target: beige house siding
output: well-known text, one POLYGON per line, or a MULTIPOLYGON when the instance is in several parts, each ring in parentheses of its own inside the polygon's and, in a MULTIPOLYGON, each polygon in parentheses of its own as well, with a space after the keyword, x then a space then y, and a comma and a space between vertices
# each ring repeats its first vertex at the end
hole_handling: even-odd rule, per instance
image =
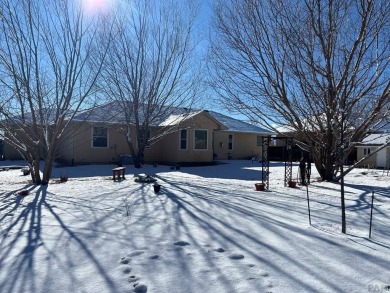
MULTIPOLYGON (((358 167, 367 167, 376 168, 377 166, 377 157, 378 153, 365 160, 358 165, 358 167)), ((374 151, 379 147, 375 146, 358 146, 357 149, 357 161, 361 160, 364 156, 365 157, 364 153, 364 149, 366 149, 370 148, 371 153, 372 152, 374 151)), ((387 147, 386 150, 386 159, 385 166, 389 166, 390 164, 390 147, 387 147)))
MULTIPOLYGON (((126 140, 124 128, 119 125, 109 125, 101 123, 81 123, 73 122, 67 133, 61 141, 58 153, 60 154, 59 159, 67 162, 82 163, 117 163, 122 155, 129 155, 130 153, 126 140), (93 127, 108 127, 108 147, 92 147, 93 127)), ((213 160, 212 136, 214 129, 219 129, 220 125, 215 121, 202 113, 179 125, 178 129, 187 129, 187 150, 180 150, 180 131, 175 131, 168 134, 145 149, 145 162, 149 163, 156 162, 174 163, 183 162, 209 162, 213 160), (196 129, 207 130, 207 149, 198 150, 194 149, 194 137, 196 129)), ((135 127, 133 127, 131 133, 132 141, 136 142, 135 131, 135 127)), ((157 128, 151 128, 151 138, 155 135, 159 129, 157 128)), ((135 145, 135 151, 137 151, 137 145, 135 145)))
POLYGON ((58 159, 68 162, 81 163, 117 163, 121 154, 129 154, 129 152, 124 132, 120 126, 112 125, 106 125, 99 123, 72 123, 60 143, 58 152, 59 154, 58 159), (93 133, 93 126, 103 127, 107 127, 108 131, 108 138, 107 147, 93 147, 92 143, 93 133))
MULTIPOLYGON (((175 164, 181 162, 209 162, 213 160, 212 141, 212 134, 214 129, 220 127, 218 123, 211 119, 206 115, 202 113, 194 117, 181 123, 177 128, 177 130, 166 135, 161 139, 152 145, 150 149, 145 149, 145 162, 161 162, 175 164), (207 130, 207 149, 197 150, 194 147, 195 130, 207 130), (187 149, 180 149, 180 129, 187 129, 187 149)), ((153 137, 153 130, 152 135, 153 137)))
POLYGON ((233 159, 246 159, 250 158, 254 156, 261 156, 262 150, 262 146, 257 144, 257 137, 264 135, 253 133, 243 133, 224 131, 214 131, 214 150, 215 158, 220 160, 233 159), (229 150, 229 135, 232 135, 233 139, 232 144, 232 148, 233 149, 229 150))

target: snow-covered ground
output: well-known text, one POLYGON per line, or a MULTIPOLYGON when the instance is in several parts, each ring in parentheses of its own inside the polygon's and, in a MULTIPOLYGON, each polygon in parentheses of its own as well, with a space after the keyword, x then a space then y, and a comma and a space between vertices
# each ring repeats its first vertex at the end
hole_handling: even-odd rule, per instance
MULTIPOLYGON (((347 234, 341 234, 340 184, 317 181, 314 173, 309 190, 312 225, 309 225, 305 187, 292 188, 284 187, 284 166, 280 163, 270 163, 270 191, 255 191, 254 184, 261 176, 261 165, 248 161, 225 161, 224 164, 206 167, 183 167, 179 170, 172 170, 167 166, 145 166, 141 171, 127 165, 126 180, 114 182, 111 176, 113 165, 83 166, 54 169, 53 175, 58 178, 61 173, 69 175, 69 181, 65 183, 54 182, 48 186, 32 186, 20 170, 0 171, 0 292, 149 292, 168 293, 213 292, 390 292, 390 276, 390 175, 380 170, 357 169, 346 176, 347 234), (143 173, 155 176, 162 187, 160 193, 154 193, 152 184, 134 182, 134 174, 143 173), (375 194, 371 240, 369 236, 370 210, 373 190, 375 194), (28 196, 17 195, 20 190, 29 190, 28 196)), ((23 164, 23 162, 0 162, 3 165, 23 164)), ((293 175, 298 173, 294 164, 293 175)))

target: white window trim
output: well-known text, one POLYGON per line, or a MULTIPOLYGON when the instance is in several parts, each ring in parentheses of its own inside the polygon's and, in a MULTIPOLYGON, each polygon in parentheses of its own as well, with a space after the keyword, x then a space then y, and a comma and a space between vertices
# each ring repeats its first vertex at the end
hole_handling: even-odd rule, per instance
POLYGON ((371 152, 371 147, 364 147, 363 150, 363 155, 366 156, 370 154, 371 152))
POLYGON ((233 151, 234 149, 234 134, 228 134, 228 151, 233 151), (230 135, 232 138, 232 146, 230 150, 229 148, 229 139, 230 135))
POLYGON ((100 126, 94 125, 96 126, 92 126, 91 131, 91 148, 98 149, 108 149, 109 147, 109 128, 105 126, 100 126), (97 127, 102 128, 106 128, 107 130, 107 146, 105 147, 95 147, 93 143, 95 142, 93 141, 94 135, 94 128, 96 128, 97 127))
POLYGON ((179 150, 186 151, 184 150, 188 150, 188 138, 189 134, 188 136, 189 132, 188 129, 180 129, 179 132, 179 150), (186 132, 186 148, 181 148, 181 142, 182 140, 181 135, 181 131, 182 131, 185 130, 186 132))
POLYGON ((194 129, 193 136, 193 150, 196 151, 208 151, 209 139, 209 133, 208 129, 194 129), (206 149, 197 149, 195 148, 196 138, 195 140, 196 131, 206 131, 207 138, 206 149))

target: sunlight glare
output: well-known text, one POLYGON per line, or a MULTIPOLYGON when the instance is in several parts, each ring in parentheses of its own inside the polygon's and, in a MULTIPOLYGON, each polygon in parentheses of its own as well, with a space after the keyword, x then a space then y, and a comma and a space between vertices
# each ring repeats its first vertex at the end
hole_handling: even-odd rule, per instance
POLYGON ((115 0, 81 0, 81 1, 86 12, 91 14, 100 13, 106 13, 113 8, 115 0))

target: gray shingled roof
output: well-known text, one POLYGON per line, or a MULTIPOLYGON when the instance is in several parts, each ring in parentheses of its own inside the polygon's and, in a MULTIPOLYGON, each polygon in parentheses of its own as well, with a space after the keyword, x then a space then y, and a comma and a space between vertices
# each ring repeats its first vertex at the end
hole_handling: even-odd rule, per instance
MULTIPOLYGON (((81 112, 74 117, 74 121, 84 121, 104 123, 120 123, 126 120, 121 106, 116 102, 112 102, 110 103, 87 110, 81 112)), ((271 133, 271 131, 259 127, 214 111, 204 111, 228 129, 224 131, 256 133, 271 133)), ((177 107, 178 108, 169 108, 168 114, 159 116, 151 125, 158 126, 163 126, 168 123, 169 125, 173 121, 172 116, 192 117, 193 116, 203 111, 201 110, 190 109, 177 107)), ((143 117, 139 117, 142 123, 143 117)), ((180 122, 180 119, 176 120, 180 122)))
MULTIPOLYGON (((123 110, 123 106, 118 103, 114 101, 100 106, 95 107, 89 110, 82 111, 74 117, 74 121, 86 121, 90 122, 111 123, 122 123, 126 121, 125 114, 123 110)), ((155 119, 152 123, 155 127, 164 121, 172 114, 179 114, 188 113, 188 109, 184 108, 168 108, 167 112, 166 110, 162 111, 165 115, 154 115, 155 119)), ((144 119, 143 115, 143 110, 142 107, 138 113, 141 124, 144 119)), ((144 106, 141 103, 140 107, 144 106)), ((128 106, 131 107, 131 105, 128 106)))

